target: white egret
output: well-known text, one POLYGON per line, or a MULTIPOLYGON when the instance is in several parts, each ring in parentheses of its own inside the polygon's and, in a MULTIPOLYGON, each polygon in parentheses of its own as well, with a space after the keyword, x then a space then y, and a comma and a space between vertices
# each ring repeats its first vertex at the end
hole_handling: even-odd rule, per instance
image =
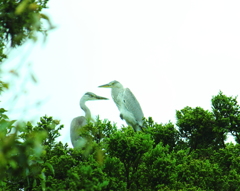
POLYGON ((79 116, 73 119, 70 126, 70 136, 72 144, 74 148, 84 145, 86 141, 86 139, 80 136, 79 133, 80 128, 86 125, 90 121, 94 121, 94 119, 92 119, 90 109, 85 105, 86 101, 95 100, 108 100, 108 98, 102 97, 90 92, 88 92, 84 94, 80 100, 80 105, 81 109, 83 109, 85 113, 85 116, 79 116))
POLYGON ((107 84, 99 86, 100 87, 107 88, 111 88, 111 95, 120 112, 120 118, 125 120, 128 125, 132 126, 135 131, 141 131, 143 126, 143 118, 144 116, 141 107, 139 103, 129 88, 124 88, 122 84, 115 80, 107 84))

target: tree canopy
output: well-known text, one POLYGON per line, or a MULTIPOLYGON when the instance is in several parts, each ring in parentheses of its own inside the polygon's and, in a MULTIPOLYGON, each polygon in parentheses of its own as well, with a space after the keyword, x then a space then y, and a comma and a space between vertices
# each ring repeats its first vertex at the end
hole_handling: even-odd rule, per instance
POLYGON ((90 123, 83 128, 82 135, 90 137, 88 146, 81 149, 73 149, 69 145, 57 142, 56 138, 60 136, 59 130, 63 128, 59 121, 47 116, 42 117, 35 127, 29 122, 21 123, 8 119, 5 108, 0 110, 0 161, 0 189, 5 190, 122 190, 238 190, 240 186, 240 159, 239 155, 240 149, 238 138, 239 133, 236 126, 232 126, 233 121, 239 117, 238 106, 235 98, 227 96, 221 92, 212 98, 212 110, 209 111, 199 107, 194 108, 186 107, 176 112, 177 121, 175 126, 172 122, 165 124, 156 124, 152 118, 145 119, 146 130, 142 132, 134 132, 131 126, 119 129, 108 120, 101 121, 99 118, 95 124, 90 123), (226 133, 231 133, 236 140, 236 144, 226 142, 226 133))

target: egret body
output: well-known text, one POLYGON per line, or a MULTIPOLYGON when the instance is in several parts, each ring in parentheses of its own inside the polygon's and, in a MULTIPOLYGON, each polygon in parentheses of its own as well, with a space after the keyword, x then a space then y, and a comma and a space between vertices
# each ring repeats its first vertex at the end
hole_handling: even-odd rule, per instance
POLYGON ((79 131, 81 127, 85 126, 90 121, 94 121, 91 116, 91 113, 90 109, 86 106, 86 101, 97 100, 108 100, 108 98, 102 97, 90 92, 88 92, 84 94, 80 100, 80 105, 81 109, 85 112, 85 116, 79 116, 74 118, 71 123, 70 128, 70 136, 73 147, 75 148, 85 144, 86 140, 87 139, 85 139, 79 135, 79 131))
POLYGON ((144 116, 140 105, 136 98, 129 88, 124 88, 122 84, 115 80, 107 84, 99 86, 100 87, 107 88, 111 88, 111 95, 120 112, 120 118, 125 120, 128 125, 132 126, 135 131, 141 131, 143 126, 143 118, 144 116))

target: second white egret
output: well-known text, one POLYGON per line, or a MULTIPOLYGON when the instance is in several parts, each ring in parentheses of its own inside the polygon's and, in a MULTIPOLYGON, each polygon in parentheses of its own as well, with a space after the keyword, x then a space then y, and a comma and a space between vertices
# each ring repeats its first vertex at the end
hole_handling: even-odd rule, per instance
POLYGON ((105 84, 98 87, 109 88, 111 88, 111 93, 113 100, 117 106, 120 112, 120 118, 125 120, 128 125, 132 126, 135 131, 141 131, 143 127, 143 118, 144 116, 140 105, 133 93, 131 92, 129 88, 124 88, 122 84, 115 80, 107 84, 105 84))

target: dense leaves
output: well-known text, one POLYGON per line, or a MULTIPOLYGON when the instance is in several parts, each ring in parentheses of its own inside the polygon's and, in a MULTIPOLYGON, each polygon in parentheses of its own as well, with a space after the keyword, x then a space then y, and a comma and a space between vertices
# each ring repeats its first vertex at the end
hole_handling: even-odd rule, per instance
POLYGON ((46 20, 48 24, 48 28, 53 28, 50 21, 47 16, 41 13, 42 9, 46 8, 48 0, 1 0, 0 3, 0 63, 6 56, 3 51, 9 46, 14 47, 21 45, 27 39, 31 39, 36 40, 36 33, 39 32, 46 34, 46 29, 43 28, 42 20, 46 20))
POLYGON ((0 109, 0 190, 123 190, 223 190, 238 190, 240 186, 240 147, 238 143, 225 143, 226 134, 230 132, 233 136, 239 132, 232 124, 237 121, 239 107, 235 98, 225 96, 222 92, 212 98, 213 111, 208 111, 199 107, 195 108, 187 107, 177 112, 177 126, 170 122, 166 124, 156 124, 151 117, 145 121, 146 129, 142 132, 134 132, 131 126, 117 130, 116 126, 106 120, 102 121, 98 118, 95 124, 89 123, 80 131, 81 135, 89 138, 88 147, 74 149, 55 140, 60 136, 59 131, 63 126, 59 125, 59 121, 47 116, 42 117, 35 127, 31 122, 19 123, 13 120, 9 120, 4 109, 0 109))
POLYGON ((218 147, 221 142, 218 142, 216 134, 217 134, 214 130, 215 125, 214 121, 214 117, 212 113, 203 109, 199 107, 194 108, 188 107, 186 107, 180 111, 177 111, 176 115, 177 117, 177 125, 179 128, 180 136, 186 139, 190 148, 190 151, 203 148, 207 148, 210 146, 214 147, 218 147))
POLYGON ((228 97, 221 92, 220 91, 219 95, 213 97, 212 102, 212 107, 216 122, 217 126, 218 127, 214 130, 220 133, 224 136, 227 133, 231 133, 235 138, 236 142, 240 143, 240 107, 237 103, 237 97, 233 98, 234 97, 228 97))

